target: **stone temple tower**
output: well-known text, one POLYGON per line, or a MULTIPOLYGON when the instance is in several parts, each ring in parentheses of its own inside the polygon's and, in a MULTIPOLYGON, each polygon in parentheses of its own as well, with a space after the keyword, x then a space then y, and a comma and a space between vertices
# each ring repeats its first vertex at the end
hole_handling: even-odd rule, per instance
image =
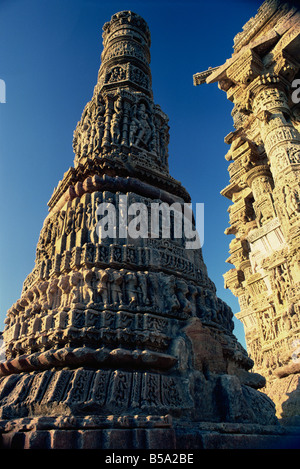
POLYGON ((49 202, 49 213, 43 225, 37 247, 35 268, 25 280, 21 297, 8 311, 4 336, 7 360, 0 364, 0 427, 2 448, 193 448, 235 446, 234 432, 244 434, 243 445, 249 446, 264 432, 264 441, 275 442, 278 429, 272 401, 256 389, 266 384, 262 376, 249 372, 254 364, 233 334, 232 311, 217 295, 215 286, 208 276, 199 246, 186 248, 187 236, 175 236, 175 226, 182 209, 190 200, 189 194, 168 172, 168 116, 153 102, 150 67, 150 34, 146 22, 134 12, 124 11, 112 16, 111 21, 104 25, 102 63, 92 98, 86 106, 74 132, 74 165, 64 174, 49 202), (154 205, 161 210, 170 207, 170 237, 163 236, 163 221, 167 218, 163 214, 139 236, 134 236, 124 221, 134 220, 132 206, 140 213, 154 205), (112 232, 101 225, 103 204, 112 217, 112 232))

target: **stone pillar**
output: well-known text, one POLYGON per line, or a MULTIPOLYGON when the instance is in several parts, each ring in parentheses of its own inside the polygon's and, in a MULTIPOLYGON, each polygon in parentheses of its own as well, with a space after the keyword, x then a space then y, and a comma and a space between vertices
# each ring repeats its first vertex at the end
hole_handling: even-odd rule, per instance
POLYGON ((300 256, 300 139, 297 109, 300 105, 293 102, 294 80, 298 78, 300 69, 300 13, 295 4, 278 0, 266 0, 259 9, 256 16, 247 22, 242 31, 234 39, 234 53, 224 64, 196 75, 194 80, 195 84, 218 82, 219 88, 226 92, 228 99, 234 103, 232 113, 234 129, 224 140, 231 146, 225 158, 230 162, 229 168, 230 183, 221 193, 233 202, 228 210, 230 226, 224 232, 235 236, 230 245, 230 256, 227 261, 235 267, 224 275, 225 285, 238 297, 241 311, 236 315, 244 324, 248 352, 255 363, 255 369, 264 375, 267 381, 266 392, 276 402, 278 416, 285 422, 300 421, 299 375, 300 371, 299 357, 295 351, 300 337, 300 256))
MULTIPOLYGON (((279 77, 273 76, 259 77, 251 87, 251 93, 254 94, 252 108, 254 114, 259 120, 260 133, 269 162, 276 188, 274 195, 274 199, 285 236, 288 237, 291 230, 295 231, 294 223, 299 224, 300 202, 300 178, 299 174, 300 166, 300 135, 291 122, 291 112, 288 100, 286 88, 279 77)), ((289 87, 288 92, 292 92, 289 87)))

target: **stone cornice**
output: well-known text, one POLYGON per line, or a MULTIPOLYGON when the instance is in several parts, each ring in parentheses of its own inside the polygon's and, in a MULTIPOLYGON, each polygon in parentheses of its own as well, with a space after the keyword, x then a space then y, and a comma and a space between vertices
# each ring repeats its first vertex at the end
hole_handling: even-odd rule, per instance
POLYGON ((248 21, 243 27, 243 31, 237 34, 234 39, 234 48, 235 52, 239 51, 245 44, 249 43, 253 37, 257 34, 261 32, 261 30, 274 15, 278 15, 278 10, 283 8, 282 2, 279 0, 266 0, 261 6, 258 10, 257 14, 248 21))
POLYGON ((215 68, 209 67, 208 70, 203 71, 195 74, 193 76, 193 82, 194 86, 197 86, 206 83, 206 79, 213 73, 217 71, 219 67, 213 67, 215 68))

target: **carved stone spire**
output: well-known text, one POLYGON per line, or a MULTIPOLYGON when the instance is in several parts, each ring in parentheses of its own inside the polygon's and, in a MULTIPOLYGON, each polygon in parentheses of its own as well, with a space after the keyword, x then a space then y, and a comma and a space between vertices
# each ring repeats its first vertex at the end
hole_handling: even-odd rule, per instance
POLYGON ((101 56, 102 61, 92 99, 86 106, 74 133, 73 147, 75 154, 75 168, 82 167, 87 164, 92 165, 97 174, 108 171, 113 175, 134 175, 142 179, 166 189, 188 201, 189 196, 179 182, 170 177, 168 170, 168 152, 169 134, 168 117, 161 109, 159 105, 154 104, 151 84, 150 57, 150 34, 148 26, 140 16, 130 11, 125 11, 114 15, 111 20, 104 25, 103 40, 104 49, 101 56))
POLYGON ((128 89, 134 89, 138 92, 144 93, 152 99, 150 60, 150 49, 151 41, 149 28, 143 18, 131 11, 123 11, 112 16, 111 21, 106 23, 103 28, 103 40, 104 50, 101 56, 102 63, 99 71, 98 80, 99 90, 106 89, 115 89, 118 87, 128 89))
POLYGON ((102 63, 92 99, 86 106, 74 134, 75 165, 64 174, 49 203, 50 211, 42 229, 37 247, 35 268, 25 281, 21 297, 8 312, 5 331, 6 361, 0 364, 0 432, 6 432, 3 440, 8 447, 15 436, 25 438, 25 447, 63 447, 126 448, 167 448, 190 447, 190 440, 195 448, 210 447, 217 431, 221 447, 226 429, 223 424, 237 425, 240 433, 243 423, 255 423, 256 432, 265 424, 276 423, 272 402, 255 389, 265 385, 262 376, 249 372, 253 363, 233 334, 232 311, 217 295, 215 287, 208 275, 198 243, 187 248, 190 232, 180 230, 191 212, 184 212, 189 196, 183 187, 169 175, 167 162, 168 118, 152 100, 149 45, 150 35, 145 21, 134 13, 126 11, 117 14, 104 26, 102 63), (203 422, 211 422, 212 440, 207 441, 207 428, 198 426, 203 422))

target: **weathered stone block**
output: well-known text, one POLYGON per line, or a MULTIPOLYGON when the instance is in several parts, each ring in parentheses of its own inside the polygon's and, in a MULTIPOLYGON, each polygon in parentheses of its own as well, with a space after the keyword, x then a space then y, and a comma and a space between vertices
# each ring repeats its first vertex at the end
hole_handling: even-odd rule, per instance
POLYGON ((80 445, 80 449, 99 449, 103 448, 103 430, 98 429, 88 430, 90 429, 86 429, 84 430, 80 430, 79 433, 80 434, 79 439, 80 445))
POLYGON ((78 440, 79 436, 77 431, 75 430, 63 430, 57 429, 59 430, 52 430, 49 432, 51 436, 51 449, 74 449, 78 448, 78 440))
POLYGON ((176 449, 176 434, 174 429, 155 428, 153 429, 146 429, 146 448, 151 449, 176 449))
POLYGON ((133 435, 131 429, 113 429, 111 430, 105 430, 104 433, 103 447, 106 449, 129 449, 133 448, 133 435))
POLYGON ((49 431, 45 430, 40 430, 38 431, 32 431, 25 434, 26 439, 25 440, 24 449, 50 449, 51 447, 51 437, 49 431))

